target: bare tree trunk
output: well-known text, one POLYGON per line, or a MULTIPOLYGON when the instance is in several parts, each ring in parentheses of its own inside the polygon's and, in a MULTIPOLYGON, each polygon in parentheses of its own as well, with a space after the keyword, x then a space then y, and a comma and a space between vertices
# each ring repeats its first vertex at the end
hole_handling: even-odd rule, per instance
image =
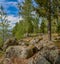
POLYGON ((48 37, 50 41, 51 39, 51 16, 49 16, 48 21, 48 37))
POLYGON ((4 33, 4 24, 2 20, 3 28, 3 32, 2 30, 3 34, 2 33, 3 40, 3 44, 4 42, 4 38, 5 40, 4 33))
POLYGON ((58 15, 56 19, 57 19, 57 25, 58 23, 58 15))
POLYGON ((51 0, 49 0, 48 7, 49 5, 48 12, 48 37, 50 41, 52 40, 51 36, 52 38, 51 31, 51 0))

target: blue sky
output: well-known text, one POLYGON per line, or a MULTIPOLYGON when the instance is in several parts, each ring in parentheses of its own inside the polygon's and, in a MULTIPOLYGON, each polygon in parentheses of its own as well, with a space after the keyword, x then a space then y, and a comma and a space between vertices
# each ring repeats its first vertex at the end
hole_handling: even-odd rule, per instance
POLYGON ((8 20, 12 22, 9 24, 13 27, 15 24, 15 23, 19 21, 19 19, 23 19, 18 17, 18 13, 17 2, 22 2, 24 0, 0 0, 0 6, 1 4, 4 8, 5 13, 6 12, 8 16, 7 17, 8 20))
POLYGON ((4 9, 7 13, 9 15, 19 16, 18 15, 18 13, 17 2, 21 2, 20 3, 24 0, 0 0, 0 5, 3 5, 4 9))
MULTIPOLYGON (((4 7, 4 10, 7 13, 8 17, 7 17, 8 20, 12 22, 10 23, 12 27, 15 25, 15 23, 22 19, 22 17, 19 18, 18 16, 18 8, 17 8, 17 2, 20 2, 21 3, 23 0, 0 0, 0 5, 2 5, 4 7)), ((34 1, 33 1, 34 2, 34 1)), ((34 4, 35 4, 35 3, 34 4)))
MULTIPOLYGON (((17 1, 18 0, 0 0, 0 5, 3 5, 4 9, 7 13, 8 15, 12 15, 17 16, 18 14, 17 1)), ((21 1, 23 0, 19 0, 21 1)))

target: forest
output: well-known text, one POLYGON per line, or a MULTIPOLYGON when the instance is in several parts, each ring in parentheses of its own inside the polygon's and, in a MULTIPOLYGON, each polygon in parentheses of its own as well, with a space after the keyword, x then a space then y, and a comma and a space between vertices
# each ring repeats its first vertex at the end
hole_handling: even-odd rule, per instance
MULTIPOLYGON (((8 48, 8 46, 10 46, 10 45, 17 45, 18 46, 18 45, 24 45, 24 43, 23 42, 25 42, 25 45, 27 45, 28 46, 29 45, 30 46, 30 44, 31 44, 31 48, 33 49, 33 51, 35 50, 35 53, 36 53, 36 48, 35 48, 36 40, 37 42, 40 42, 40 40, 42 40, 42 42, 44 42, 43 45, 44 45, 44 43, 46 44, 46 46, 48 46, 48 47, 51 46, 51 43, 50 42, 53 42, 54 43, 53 45, 55 44, 58 50, 59 49, 59 53, 60 53, 60 0, 22 0, 22 2, 19 2, 18 0, 16 6, 18 10, 18 14, 17 14, 19 18, 22 18, 22 19, 19 19, 19 21, 17 20, 13 27, 10 25, 11 24, 11 21, 8 20, 7 17, 8 17, 8 15, 7 12, 5 12, 3 5, 0 5, 0 50, 1 50, 1 52, 0 55, 3 55, 5 53, 6 49, 4 50, 4 48, 8 48), (30 40, 33 40, 33 44, 30 43, 30 40), (50 44, 48 45, 45 42, 49 42, 50 44), (37 39, 35 39, 35 42, 34 41, 33 38, 36 38, 37 37, 37 39), (17 45, 17 41, 19 42, 19 44, 17 45), (6 47, 4 47, 4 45, 8 45, 6 47), (20 41, 22 41, 20 44, 20 41), (6 42, 9 42, 9 43, 6 43, 6 42), (14 42, 11 44, 11 42, 14 42), (39 38, 41 39, 39 40, 39 38), (23 44, 21 44, 22 42, 23 44), (12 28, 11 27, 12 27, 12 28), (13 40, 13 41, 12 41, 13 40), (23 40, 23 41, 22 40, 23 40), (29 41, 28 40, 29 40, 29 41), (28 42, 27 41, 28 41, 28 42), (28 42, 29 42, 29 43, 28 42), (10 44, 9 43, 10 43, 10 44)), ((52 61, 50 61, 51 60, 49 56, 49 61, 50 63, 46 63, 46 64, 60 64, 58 61, 57 63, 52 63, 52 61)), ((15 47, 14 49, 20 50, 20 48, 19 47, 15 47)), ((41 62, 41 63, 36 63, 36 64, 45 64, 41 62)), ((38 51, 42 51, 39 48, 38 51)), ((40 44, 38 43, 38 45, 36 45, 36 47, 40 44)), ((52 56, 54 60, 54 56, 52 56)), ((59 60, 60 60, 60 56, 59 56, 59 60)), ((42 45, 38 46, 41 47, 42 45)), ((54 47, 55 50, 57 49, 54 47)), ((30 48, 28 48, 31 51, 30 48)), ((19 63, 16 63, 16 64, 19 64, 19 63)), ((21 64, 24 64, 24 63, 21 63, 21 64)), ((13 21, 14 23, 15 21, 13 21)), ((9 64, 8 62, 7 64, 9 64)), ((21 47, 22 50, 22 47, 21 47)), ((43 55, 43 54, 40 54, 43 55)), ((50 49, 48 48, 50 50, 50 49)), ((54 49, 52 48, 52 49, 54 49)), ((46 50, 44 49, 46 51, 46 50)), ((11 64, 13 64, 11 63, 11 64)), ((32 42, 32 41, 31 42, 32 42)), ((40 43, 41 44, 41 43, 40 43)), ((23 47, 24 48, 24 47, 23 47)), ((44 48, 44 47, 43 47, 44 48)), ((55 51, 56 52, 56 51, 55 51)), ((23 54, 23 53, 22 53, 23 54)), ((34 54, 34 53, 33 53, 34 54)), ((45 54, 45 53, 44 53, 45 54)), ((46 62, 46 61, 45 61, 46 62)), ((6 64, 6 63, 5 64, 6 64)), ((33 64, 33 63, 32 64, 33 64)))

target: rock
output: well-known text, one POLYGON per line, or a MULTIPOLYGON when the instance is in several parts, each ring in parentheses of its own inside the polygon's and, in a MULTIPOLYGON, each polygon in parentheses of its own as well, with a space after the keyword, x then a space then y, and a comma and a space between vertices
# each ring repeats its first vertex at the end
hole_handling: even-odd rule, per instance
POLYGON ((43 47, 43 48, 47 47, 47 48, 51 49, 55 48, 54 49, 56 48, 55 44, 51 41, 45 40, 47 41, 41 41, 40 43, 43 47))
POLYGON ((14 56, 21 58, 28 58, 32 56, 33 54, 33 49, 29 47, 23 46, 12 46, 8 47, 8 49, 6 50, 5 57, 7 58, 16 57, 14 56))
POLYGON ((3 62, 3 64, 13 64, 11 60, 12 59, 6 58, 5 58, 3 62))
POLYGON ((21 54, 21 57, 24 58, 28 58, 32 56, 33 54, 33 48, 31 47, 27 47, 29 48, 23 48, 23 50, 21 54))
POLYGON ((58 52, 59 53, 58 49, 54 49, 42 48, 44 49, 40 51, 41 55, 47 59, 51 64, 55 64, 53 63, 57 60, 55 59, 59 56, 58 52))
POLYGON ((60 36, 59 36, 55 38, 55 40, 60 41, 60 36))
POLYGON ((38 50, 42 50, 42 49, 47 47, 49 49, 55 49, 56 47, 53 42, 48 41, 44 42, 46 41, 41 41, 36 44, 34 44, 35 48, 36 46, 38 50))
POLYGON ((58 56, 55 61, 54 63, 56 64, 60 64, 60 56, 58 56))
POLYGON ((50 64, 45 58, 41 56, 40 52, 39 52, 31 58, 29 60, 28 64, 50 64))
POLYGON ((14 38, 16 39, 13 38, 9 39, 5 42, 3 46, 3 50, 6 50, 7 48, 7 47, 15 45, 18 45, 18 42, 16 38, 14 38))
POLYGON ((29 42, 21 41, 17 42, 20 44, 18 45, 25 46, 29 46, 29 42))
POLYGON ((56 47, 53 42, 49 41, 48 42, 47 44, 46 42, 46 47, 48 47, 50 49, 56 48, 56 47))
POLYGON ((19 45, 24 46, 25 46, 25 42, 21 41, 20 40, 19 45))
POLYGON ((52 62, 55 61, 58 56, 58 50, 57 49, 55 50, 51 50, 49 56, 49 58, 52 62))
POLYGON ((31 46, 32 45, 36 44, 36 40, 34 39, 33 38, 30 42, 31 46))
POLYGON ((34 45, 38 43, 39 43, 39 41, 43 38, 41 37, 36 37, 30 41, 30 44, 34 45))
POLYGON ((25 59, 28 60, 28 63, 27 64, 60 64, 60 49, 58 49, 52 41, 48 41, 48 40, 41 40, 40 37, 34 37, 34 38, 32 38, 32 40, 30 42, 26 42, 26 41, 21 40, 19 42, 16 40, 14 39, 13 40, 9 40, 4 44, 5 46, 4 47, 6 49, 5 58, 7 58, 4 60, 4 64, 8 63, 8 64, 12 64, 12 62, 11 62, 11 58, 13 58, 15 60, 19 62, 16 62, 16 64, 24 64, 24 63, 26 64, 25 61, 24 61, 25 59), (16 46, 14 46, 15 44, 16 46), (20 61, 22 62, 20 63, 20 61), (23 61, 22 61, 23 58, 23 61), (7 43, 7 42, 9 42, 7 43), (17 59, 17 58, 19 58, 17 59), (16 43, 15 43, 16 42, 16 43), (28 43, 29 43, 29 44, 28 43), (7 48, 7 49, 6 48, 7 48), (16 59, 15 58, 16 58, 16 59), (24 62, 23 61, 24 61, 24 62))
POLYGON ((35 47, 39 50, 41 50, 43 48, 43 44, 39 42, 38 44, 35 44, 35 47))

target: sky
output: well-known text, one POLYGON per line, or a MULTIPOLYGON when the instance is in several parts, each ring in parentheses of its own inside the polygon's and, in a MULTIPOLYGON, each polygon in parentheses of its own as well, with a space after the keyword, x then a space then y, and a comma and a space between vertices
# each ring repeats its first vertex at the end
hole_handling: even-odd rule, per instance
MULTIPOLYGON (((12 27, 13 27, 15 23, 19 21, 18 13, 17 2, 22 2, 22 0, 0 0, 0 6, 1 4, 4 8, 5 13, 6 12, 8 16, 7 17, 8 20, 12 22, 10 23, 12 27)), ((22 19, 21 16, 20 19, 22 19)))
POLYGON ((0 5, 3 5, 4 9, 7 13, 8 15, 12 15, 17 16, 18 14, 17 2, 21 2, 23 0, 0 0, 0 5))
MULTIPOLYGON (((21 16, 19 19, 18 14, 17 2, 21 2, 20 3, 24 0, 0 0, 0 6, 1 4, 4 8, 5 13, 6 12, 8 16, 7 17, 8 20, 11 21, 10 24, 12 28, 14 27, 16 22, 20 22, 18 21, 23 19, 22 18, 21 16)), ((35 3, 32 4, 37 5, 35 3)), ((34 0, 33 1, 34 3, 34 0)))

